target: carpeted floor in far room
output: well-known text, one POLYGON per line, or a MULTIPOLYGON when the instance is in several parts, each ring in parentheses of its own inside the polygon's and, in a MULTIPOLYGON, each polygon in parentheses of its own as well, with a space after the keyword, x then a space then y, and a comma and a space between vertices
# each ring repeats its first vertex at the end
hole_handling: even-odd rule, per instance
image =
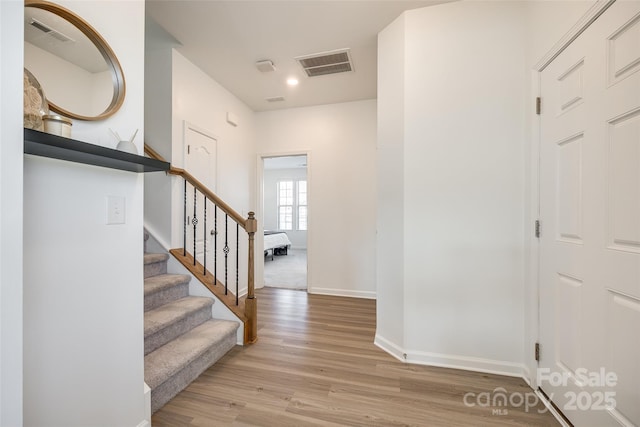
POLYGON ((270 287, 293 289, 307 289, 307 253, 306 249, 289 249, 287 255, 274 255, 271 261, 271 251, 264 259, 264 274, 265 286, 270 287))

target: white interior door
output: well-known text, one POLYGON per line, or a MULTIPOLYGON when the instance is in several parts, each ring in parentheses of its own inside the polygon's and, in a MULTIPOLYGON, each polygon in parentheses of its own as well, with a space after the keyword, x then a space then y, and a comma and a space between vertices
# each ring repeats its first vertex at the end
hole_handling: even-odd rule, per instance
POLYGON ((210 132, 185 121, 184 125, 185 169, 214 192, 216 191, 217 173, 217 138, 210 132))
MULTIPOLYGON (((217 170, 217 139, 213 134, 201 128, 195 126, 185 121, 184 124, 185 170, 192 175, 213 192, 216 192, 217 170)), ((211 250, 212 230, 214 226, 213 215, 213 204, 207 202, 207 211, 205 215, 205 206, 203 194, 199 192, 194 196, 194 189, 187 183, 187 193, 186 197, 187 209, 186 215, 187 227, 187 250, 192 254, 194 250, 194 238, 195 240, 195 256, 200 262, 204 261, 205 238, 207 240, 207 256, 210 260, 211 250), (205 216, 207 224, 205 229, 205 216)))
POLYGON ((538 378, 542 389, 576 426, 640 425, 640 1, 617 1, 543 71, 541 77, 542 99, 540 179, 540 216, 542 227, 540 244, 540 357, 538 378))

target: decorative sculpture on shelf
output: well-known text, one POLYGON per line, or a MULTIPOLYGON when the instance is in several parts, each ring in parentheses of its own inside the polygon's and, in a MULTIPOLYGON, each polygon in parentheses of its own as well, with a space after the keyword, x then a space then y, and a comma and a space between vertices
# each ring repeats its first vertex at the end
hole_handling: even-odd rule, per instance
POLYGON ((25 68, 23 74, 24 96, 24 127, 40 131, 44 131, 44 125, 42 117, 49 113, 48 104, 41 87, 34 75, 25 68))

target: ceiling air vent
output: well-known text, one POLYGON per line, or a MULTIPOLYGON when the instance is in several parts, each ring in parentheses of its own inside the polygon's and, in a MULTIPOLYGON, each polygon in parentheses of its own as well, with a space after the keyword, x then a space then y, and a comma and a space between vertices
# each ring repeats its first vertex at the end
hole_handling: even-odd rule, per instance
POLYGON ((275 67, 274 63, 270 60, 263 60, 261 61, 257 61, 255 64, 257 69, 263 73, 275 71, 275 67))
POLYGON ((281 96, 277 96, 275 97, 265 98, 266 101, 271 103, 274 102, 280 102, 285 100, 285 98, 281 96))
POLYGON ((31 17, 29 24, 35 28, 58 40, 62 42, 74 42, 75 40, 60 32, 37 20, 31 17))
POLYGON ((353 66, 350 55, 350 49, 342 49, 332 51, 319 53, 310 55, 300 56, 295 58, 303 68, 309 77, 340 73, 353 71, 353 66))

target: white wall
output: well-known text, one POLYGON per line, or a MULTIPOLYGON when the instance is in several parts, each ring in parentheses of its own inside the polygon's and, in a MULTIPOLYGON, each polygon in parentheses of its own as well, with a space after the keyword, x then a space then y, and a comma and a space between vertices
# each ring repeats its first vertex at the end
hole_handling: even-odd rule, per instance
MULTIPOLYGON (((143 386, 143 211, 143 177, 138 174, 31 156, 25 156, 24 247, 25 270, 24 277, 24 425, 105 426, 139 426, 146 420, 143 386), (106 199, 108 195, 123 196, 126 201, 126 224, 106 226, 106 199)), ((115 146, 107 128, 129 135, 137 128, 141 130, 136 142, 140 153, 144 137, 143 120, 144 62, 144 2, 65 1, 60 3, 80 15, 99 31, 115 52, 123 68, 127 85, 127 95, 121 111, 103 122, 74 122, 74 137, 105 146, 115 146)))
POLYGON ((462 2, 406 12, 379 35, 379 117, 378 296, 378 324, 376 342, 401 359, 405 352, 409 361, 523 375, 531 381, 536 367, 532 349, 537 337, 537 286, 535 257, 536 243, 531 236, 536 209, 536 117, 533 110, 538 80, 531 67, 551 48, 592 5, 594 1, 462 2), (383 218, 391 218, 390 205, 404 206, 404 233, 397 233, 398 224, 383 218), (405 256, 400 261, 387 258, 384 247, 397 246, 401 235, 405 256), (402 294, 387 283, 403 283, 402 294))
MULTIPOLYGON (((379 133, 393 132, 385 138, 403 141, 404 167, 388 173, 404 174, 404 204, 397 214, 404 216, 404 317, 395 320, 404 323, 404 352, 410 362, 459 367, 521 375, 523 367, 524 245, 522 222, 524 212, 523 177, 524 123, 524 97, 527 79, 524 73, 524 7, 518 2, 458 2, 405 12, 404 40, 396 35, 395 49, 404 50, 404 97, 403 134, 393 130, 398 123, 380 124, 379 133)), ((390 43, 379 51, 379 62, 383 63, 397 57, 390 43)), ((392 108, 393 97, 380 98, 379 103, 384 109, 392 108)), ((378 287, 397 287, 398 283, 378 281, 378 287)), ((398 87, 398 83, 380 80, 379 86, 398 87)), ((398 339, 381 335, 393 344, 398 339)), ((377 262, 388 263, 382 256, 377 262)))
MULTIPOLYGON (((145 102, 148 107, 145 113, 145 124, 149 130, 147 143, 175 167, 184 167, 184 125, 185 121, 209 132, 217 137, 218 184, 215 192, 241 215, 247 217, 249 211, 255 210, 254 114, 249 108, 174 49, 179 43, 169 34, 150 18, 147 18, 147 27, 146 66, 147 64, 145 102), (239 116, 239 125, 235 127, 226 122, 227 111, 239 116)), ((174 248, 183 247, 183 178, 156 175, 145 177, 145 225, 164 246, 174 248)), ((247 250, 246 234, 240 233, 240 293, 246 292, 247 259, 244 255, 247 250)), ((232 241, 229 247, 235 247, 235 230, 232 241)))
MULTIPOLYGON (((263 175, 263 201, 264 217, 263 226, 264 230, 278 230, 278 215, 277 186, 279 181, 288 180, 296 181, 307 179, 307 173, 306 168, 292 168, 288 169, 265 169, 263 175)), ((304 230, 294 230, 286 230, 286 232, 294 249, 305 249, 307 246, 307 232, 304 230)), ((294 225, 296 220, 294 216, 294 225)))
MULTIPOLYGON (((147 16, 145 28, 145 109, 144 114, 145 142, 169 162, 172 160, 172 75, 173 48, 178 42, 151 18, 147 16)), ((145 188, 144 203, 144 219, 145 225, 156 238, 163 240, 164 244, 170 247, 171 219, 171 185, 172 179, 163 174, 145 174, 144 179, 145 188)))
POLYGON ((376 281, 377 301, 376 310, 377 316, 376 343, 402 359, 404 352, 404 229, 404 173, 404 124, 405 80, 404 76, 405 60, 405 15, 403 14, 381 32, 378 38, 378 71, 377 148, 376 170, 377 176, 377 238, 376 281))
MULTIPOLYGON (((375 170, 376 148, 376 100, 354 102, 266 112, 256 114, 257 132, 257 152, 262 156, 272 156, 308 153, 308 194, 309 199, 308 260, 308 289, 310 293, 318 293, 375 298, 375 245, 376 177, 375 170)), ((263 286, 263 259, 260 255, 256 260, 256 286, 263 286)), ((262 250, 262 242, 256 239, 257 250, 262 250)))
MULTIPOLYGON (((172 166, 182 167, 184 163, 184 122, 186 121, 217 136, 217 177, 216 194, 246 219, 249 211, 255 211, 255 178, 254 113, 248 107, 175 50, 172 51, 172 166), (233 126, 225 121, 227 112, 231 112, 238 117, 238 126, 233 126)), ((182 247, 183 189, 183 180, 175 178, 172 183, 172 232, 168 239, 173 247, 182 247)), ((247 257, 243 255, 240 259, 240 294, 245 293, 247 280, 247 257)), ((240 254, 247 254, 247 235, 240 231, 240 254)), ((230 230, 230 247, 235 247, 235 234, 230 230)))
MULTIPOLYGON (((176 40, 149 18, 148 29, 149 40, 146 47, 147 74, 145 102, 148 107, 145 117, 146 126, 150 129, 147 143, 176 167, 184 167, 184 125, 185 121, 217 137, 217 173, 218 179, 216 194, 245 218, 255 207, 254 113, 244 104, 173 48, 178 44, 176 40), (240 119, 237 127, 226 122, 227 112, 232 112, 240 119)), ((171 248, 183 247, 183 181, 181 177, 145 176, 146 193, 145 198, 145 223, 160 243, 171 248)), ((247 235, 240 231, 240 294, 246 292, 247 269, 247 235)), ((235 248, 235 230, 230 230, 230 247, 235 248)), ((233 273, 235 282, 235 265, 233 273)))
POLYGON ((22 85, 23 51, 21 42, 23 31, 23 1, 0 1, 0 237, 0 426, 21 426, 23 418, 23 339, 22 335, 23 327, 23 266, 22 208, 23 198, 23 148, 22 85))
MULTIPOLYGON (((250 210, 255 210, 255 178, 254 113, 243 103, 180 54, 174 50, 172 76, 173 81, 172 148, 172 164, 180 168, 184 163, 184 153, 183 136, 185 120, 198 127, 206 130, 217 137, 218 180, 216 193, 245 218, 250 210), (239 125, 235 127, 225 121, 227 112, 231 112, 239 118, 239 125)), ((174 221, 173 244, 181 245, 182 232, 179 221, 174 221)), ((181 212, 174 212, 174 218, 183 217, 181 212)))

